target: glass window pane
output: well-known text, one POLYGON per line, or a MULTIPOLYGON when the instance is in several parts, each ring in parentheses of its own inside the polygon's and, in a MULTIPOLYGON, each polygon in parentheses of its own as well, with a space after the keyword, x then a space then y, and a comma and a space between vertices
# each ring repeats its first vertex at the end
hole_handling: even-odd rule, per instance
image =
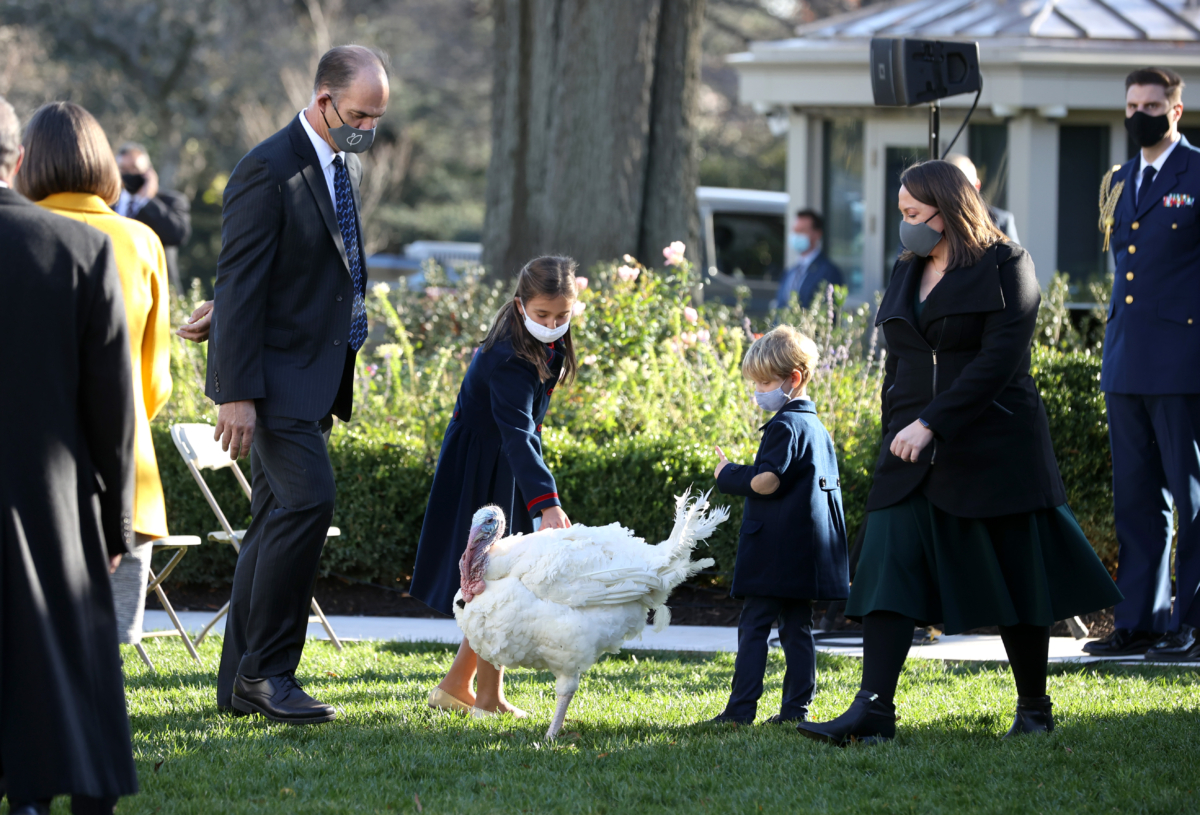
POLYGON ((863 225, 864 215, 863 186, 863 123, 861 119, 849 118, 837 118, 825 121, 823 166, 824 176, 824 192, 823 213, 825 220, 824 248, 831 260, 840 267, 851 293, 860 292, 863 282, 863 225))
POLYGON ((1059 129, 1058 218, 1057 229, 1058 241, 1057 270, 1069 274, 1072 297, 1086 297, 1085 281, 1107 274, 1107 261, 1102 249, 1102 234, 1098 231, 1099 206, 1096 192, 1104 175, 1110 168, 1110 128, 1106 126, 1061 125, 1059 129))
POLYGON ((753 280, 780 281, 783 270, 784 247, 783 242, 785 230, 783 215, 747 213, 713 212, 713 232, 718 270, 729 275, 740 275, 753 280))
POLYGON ((885 243, 884 286, 889 284, 893 265, 901 250, 899 235, 900 213, 898 206, 898 196, 900 188, 900 175, 913 163, 926 160, 929 153, 928 146, 890 146, 886 148, 886 182, 884 208, 884 239, 885 243))
POLYGON ((1006 123, 992 124, 970 125, 968 132, 968 154, 976 166, 978 175, 982 185, 981 190, 985 200, 993 206, 1002 209, 1007 209, 1008 132, 1006 123))

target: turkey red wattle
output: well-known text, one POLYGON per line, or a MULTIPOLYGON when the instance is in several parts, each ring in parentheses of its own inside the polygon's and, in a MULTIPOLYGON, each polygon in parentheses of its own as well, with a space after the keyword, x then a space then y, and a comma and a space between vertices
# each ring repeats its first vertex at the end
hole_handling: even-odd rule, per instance
POLYGON ((488 552, 493 544, 503 537, 506 525, 503 513, 497 506, 485 506, 476 512, 473 517, 467 547, 459 561, 460 575, 460 586, 463 596, 463 601, 470 602, 485 590, 486 584, 483 578, 488 562, 488 552))

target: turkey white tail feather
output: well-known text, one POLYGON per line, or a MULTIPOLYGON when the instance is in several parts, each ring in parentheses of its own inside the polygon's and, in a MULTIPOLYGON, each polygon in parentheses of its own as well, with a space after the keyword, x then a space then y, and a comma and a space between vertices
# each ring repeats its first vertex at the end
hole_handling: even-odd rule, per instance
POLYGON ((686 564, 690 559, 690 554, 696 543, 709 537, 719 524, 728 519, 730 512, 729 507, 720 507, 709 511, 710 506, 708 500, 711 490, 705 493, 693 501, 689 502, 692 492, 690 487, 684 494, 676 497, 676 520, 671 535, 662 545, 668 548, 671 567, 686 564))

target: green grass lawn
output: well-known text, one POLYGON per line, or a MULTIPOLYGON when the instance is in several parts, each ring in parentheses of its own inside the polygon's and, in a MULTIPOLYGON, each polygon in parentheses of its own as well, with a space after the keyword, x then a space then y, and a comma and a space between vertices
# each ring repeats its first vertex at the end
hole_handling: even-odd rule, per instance
MULTIPOLYGON (((475 721, 426 709, 424 697, 450 663, 454 651, 444 646, 374 643, 348 644, 341 654, 323 642, 309 642, 298 676, 314 696, 339 707, 336 723, 296 728, 217 713, 213 694, 220 639, 204 644, 205 671, 198 671, 177 641, 149 640, 146 644, 159 672, 148 672, 131 648, 125 652, 129 706, 142 793, 120 804, 118 813, 567 812, 1047 812, 1195 812, 1200 805, 1200 681, 1193 671, 1162 668, 1055 668, 1050 680, 1059 729, 1051 736, 1002 741, 1016 698, 1008 668, 911 660, 898 692, 899 734, 891 745, 839 749, 809 741, 787 726, 696 728, 694 724, 722 710, 733 666, 732 655, 630 654, 607 658, 585 676, 558 743, 540 743, 555 702, 550 674, 515 669, 508 682, 510 699, 532 712, 532 719, 475 721)), ((859 661, 822 655, 815 719, 840 714, 858 688, 859 661)), ((784 660, 774 651, 759 719, 777 712, 784 660)), ((54 812, 69 811, 61 799, 54 812)))

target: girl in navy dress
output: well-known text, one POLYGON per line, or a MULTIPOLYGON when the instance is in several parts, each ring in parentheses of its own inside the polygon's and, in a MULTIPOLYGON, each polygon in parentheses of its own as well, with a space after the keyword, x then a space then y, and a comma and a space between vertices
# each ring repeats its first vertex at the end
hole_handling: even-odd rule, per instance
MULTIPOLYGON (((529 262, 518 274, 515 296, 501 308, 467 371, 443 442, 421 534, 410 594, 447 616, 460 583, 459 560, 466 547, 473 513, 486 504, 503 507, 511 533, 533 533, 536 519, 542 528, 565 528, 572 525, 561 504, 554 478, 542 457, 541 425, 555 386, 574 377, 577 366, 569 322, 576 299, 575 262, 567 257, 539 257, 529 262)), ((467 711, 478 717, 503 712, 522 718, 527 715, 504 699, 503 671, 478 658, 464 637, 450 671, 429 696, 429 707, 467 711), (478 674, 477 691, 472 693, 472 681, 478 674)))

